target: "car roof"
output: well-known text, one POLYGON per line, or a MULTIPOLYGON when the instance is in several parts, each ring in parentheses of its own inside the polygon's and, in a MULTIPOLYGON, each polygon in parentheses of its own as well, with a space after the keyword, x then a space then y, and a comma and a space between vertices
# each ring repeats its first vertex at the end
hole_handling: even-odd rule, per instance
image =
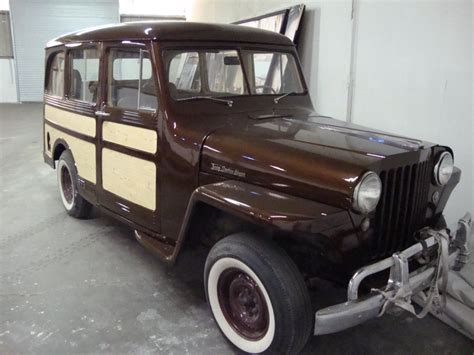
POLYGON ((174 41, 218 41, 271 44, 292 46, 293 42, 285 36, 274 32, 240 25, 199 23, 195 22, 173 21, 166 22, 150 21, 144 21, 142 22, 131 22, 99 26, 76 31, 58 37, 48 42, 46 48, 77 42, 102 41, 143 40, 174 41))

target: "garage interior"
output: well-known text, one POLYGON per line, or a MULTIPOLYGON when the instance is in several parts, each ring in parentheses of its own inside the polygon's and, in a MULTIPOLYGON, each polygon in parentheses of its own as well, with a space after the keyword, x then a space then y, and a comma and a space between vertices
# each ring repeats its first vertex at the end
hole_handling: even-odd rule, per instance
MULTIPOLYGON (((96 211, 92 219, 82 221, 69 217, 64 210, 57 189, 56 172, 43 163, 43 121, 44 47, 47 41, 64 33, 87 27, 143 19, 232 23, 300 4, 306 5, 297 43, 305 79, 315 108, 322 115, 393 133, 450 146, 454 152, 456 165, 463 171, 461 181, 452 194, 445 211, 448 226, 455 226, 457 219, 467 211, 474 211, 473 80, 473 4, 471 0, 395 1, 343 0, 312 1, 248 0, 236 1, 216 0, 149 1, 143 0, 84 0, 80 2, 61 0, 0 0, 2 28, 0 35, 0 178, 1 189, 0 226, 0 354, 48 353, 179 354, 239 353, 220 333, 207 306, 202 281, 207 249, 186 250, 175 267, 166 266, 136 242, 132 229, 96 211)), ((421 320, 402 310, 394 310, 384 316, 343 332, 311 338, 302 353, 366 354, 435 353, 472 354, 472 340, 430 315, 421 320)), ((315 305, 344 301, 345 291, 321 281, 310 293, 315 305), (328 298, 320 299, 318 290, 324 290, 328 298)))

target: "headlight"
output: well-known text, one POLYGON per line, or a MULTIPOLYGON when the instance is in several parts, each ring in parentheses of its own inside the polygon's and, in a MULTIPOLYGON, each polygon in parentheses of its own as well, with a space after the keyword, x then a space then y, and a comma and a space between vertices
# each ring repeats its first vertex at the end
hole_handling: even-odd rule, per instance
POLYGON ((434 168, 434 179, 438 185, 445 185, 449 180, 452 174, 454 165, 453 163, 453 159, 452 155, 448 152, 443 152, 440 156, 434 168))
POLYGON ((355 188, 353 198, 353 208, 358 211, 363 213, 367 213, 371 212, 375 209, 380 198, 381 194, 382 185, 380 179, 376 173, 369 171, 364 174, 360 181, 355 188))

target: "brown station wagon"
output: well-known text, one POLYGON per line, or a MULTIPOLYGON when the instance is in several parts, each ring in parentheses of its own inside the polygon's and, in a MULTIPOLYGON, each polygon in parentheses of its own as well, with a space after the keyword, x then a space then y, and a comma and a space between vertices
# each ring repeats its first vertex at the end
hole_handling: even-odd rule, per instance
POLYGON ((294 45, 283 35, 242 26, 173 22, 160 23, 142 22, 87 29, 62 36, 47 43, 44 106, 44 160, 57 171, 61 199, 70 216, 87 218, 93 205, 134 228, 137 240, 167 263, 174 263, 184 246, 199 243, 211 247, 204 270, 204 286, 211 311, 222 333, 238 348, 249 353, 273 352, 295 353, 302 349, 311 333, 318 335, 340 331, 377 316, 393 305, 410 306, 411 297, 428 288, 425 311, 432 303, 439 279, 447 270, 442 260, 451 252, 459 269, 467 259, 466 242, 470 226, 470 214, 459 221, 458 230, 451 234, 444 221, 443 209, 462 172, 453 165, 453 151, 448 147, 394 135, 318 115, 313 108, 294 45), (347 302, 314 311, 307 289, 316 277, 347 285, 347 302))

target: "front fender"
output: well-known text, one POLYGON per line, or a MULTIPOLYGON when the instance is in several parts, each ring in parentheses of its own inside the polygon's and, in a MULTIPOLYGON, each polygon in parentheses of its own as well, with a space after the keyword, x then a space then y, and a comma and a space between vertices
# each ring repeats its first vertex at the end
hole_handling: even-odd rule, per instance
POLYGON ((203 203, 211 206, 247 221, 265 226, 271 226, 282 231, 291 232, 322 233, 346 222, 348 217, 346 210, 302 198, 289 195, 262 187, 238 181, 230 180, 199 187, 193 192, 185 215, 180 233, 170 261, 173 262, 177 256, 191 227, 190 222, 193 215, 199 208, 199 204, 203 203))

